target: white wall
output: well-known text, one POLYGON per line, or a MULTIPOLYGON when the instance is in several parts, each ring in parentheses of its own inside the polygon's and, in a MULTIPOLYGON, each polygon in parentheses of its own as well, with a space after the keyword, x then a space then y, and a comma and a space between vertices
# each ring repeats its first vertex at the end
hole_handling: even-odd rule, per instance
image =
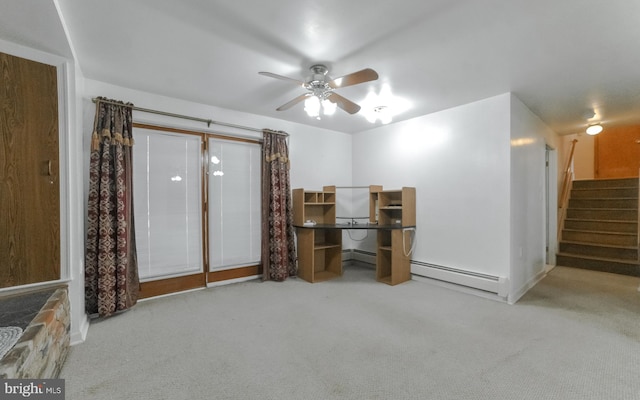
POLYGON ((594 179, 595 175, 595 140, 596 136, 587 135, 586 133, 575 133, 577 134, 566 135, 561 137, 560 147, 562 151, 560 155, 561 159, 560 161, 561 173, 559 182, 561 183, 564 176, 564 169, 566 168, 570 153, 572 140, 577 140, 574 152, 573 168, 575 180, 585 180, 594 179))
MULTIPOLYGON (((545 156, 546 146, 557 148, 558 144, 557 136, 517 98, 511 95, 511 178, 511 197, 510 212, 511 220, 510 271, 509 276, 510 286, 508 302, 514 302, 539 280, 544 276, 546 264, 546 202, 545 156)), ((557 209, 555 199, 551 199, 550 212, 555 213, 557 209)), ((548 175, 554 177, 558 175, 552 172, 548 175)))
POLYGON ((398 123, 355 134, 353 138, 353 185, 381 184, 387 189, 396 189, 405 186, 416 186, 417 208, 417 244, 411 260, 497 277, 509 277, 510 186, 509 171, 510 149, 509 117, 510 95, 506 94, 398 123))

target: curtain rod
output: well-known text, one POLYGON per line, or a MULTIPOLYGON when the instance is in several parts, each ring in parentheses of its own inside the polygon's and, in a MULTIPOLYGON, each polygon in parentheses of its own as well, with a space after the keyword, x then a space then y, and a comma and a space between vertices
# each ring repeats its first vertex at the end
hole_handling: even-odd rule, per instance
MULTIPOLYGON (((103 103, 118 105, 122 106, 123 105, 128 107, 133 110, 177 118, 190 120, 200 122, 207 123, 207 128, 212 124, 228 127, 258 132, 262 133, 265 129, 261 129, 217 121, 196 117, 162 111, 145 108, 124 104, 119 102, 102 99, 92 98, 92 102, 95 103, 99 101, 103 103)), ((288 136, 288 133, 268 130, 279 135, 288 136)))

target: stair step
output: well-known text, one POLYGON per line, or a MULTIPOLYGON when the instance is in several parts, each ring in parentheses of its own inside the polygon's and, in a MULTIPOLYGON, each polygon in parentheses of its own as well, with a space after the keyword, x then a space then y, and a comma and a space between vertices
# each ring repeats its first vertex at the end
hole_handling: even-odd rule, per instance
POLYGON ((594 220, 611 220, 634 221, 638 221, 638 212, 637 207, 634 209, 613 209, 591 208, 567 208, 567 218, 594 220))
POLYGON ((638 241, 637 234, 633 233, 615 232, 610 232, 587 230, 564 229, 562 233, 562 239, 566 241, 586 243, 607 245, 626 246, 636 246, 638 241))
POLYGON ((581 189, 584 188, 608 188, 633 187, 638 188, 638 178, 626 178, 622 179, 607 179, 585 180, 573 180, 573 188, 581 189))
POLYGON ((572 254, 558 253, 556 257, 556 264, 562 266, 572 267, 619 274, 640 277, 640 266, 637 261, 623 260, 615 258, 607 258, 588 256, 583 256, 572 254))
POLYGON ((573 254, 579 256, 591 256, 605 258, 638 261, 638 250, 637 246, 602 245, 596 244, 562 240, 559 245, 559 252, 564 253, 573 254))
POLYGON ((566 218, 564 225, 565 229, 607 232, 621 232, 638 234, 638 221, 606 220, 598 220, 580 219, 566 218))
POLYGON ((638 260, 638 233, 639 227, 638 214, 638 192, 639 182, 638 178, 627 178, 623 179, 602 179, 573 181, 572 187, 557 255, 556 264, 561 265, 640 277, 640 264, 638 260))
POLYGON ((632 187, 615 187, 611 188, 573 188, 570 195, 572 199, 601 198, 638 198, 638 188, 632 187))
POLYGON ((571 198, 569 201, 569 208, 596 208, 619 209, 632 209, 638 207, 638 198, 619 198, 575 199, 571 198))

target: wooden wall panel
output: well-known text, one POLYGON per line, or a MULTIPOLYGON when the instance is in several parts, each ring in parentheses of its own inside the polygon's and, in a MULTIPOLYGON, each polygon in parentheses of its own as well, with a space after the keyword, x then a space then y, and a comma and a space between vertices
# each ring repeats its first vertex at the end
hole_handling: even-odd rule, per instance
POLYGON ((142 299, 173 293, 199 288, 202 288, 206 286, 204 273, 200 273, 191 275, 145 282, 141 282, 140 287, 139 298, 142 299))
POLYGON ((208 272, 208 282, 218 282, 227 280, 234 279, 249 277, 262 274, 262 265, 256 265, 252 266, 241 267, 227 270, 208 272))
POLYGON ((58 96, 56 67, 0 53, 0 238, 0 287, 6 287, 60 279, 60 213, 58 174, 59 155, 58 136, 58 96))
POLYGON ((640 165, 640 125, 629 126, 608 127, 595 138, 595 172, 594 176, 597 178, 619 178, 638 177, 640 165))

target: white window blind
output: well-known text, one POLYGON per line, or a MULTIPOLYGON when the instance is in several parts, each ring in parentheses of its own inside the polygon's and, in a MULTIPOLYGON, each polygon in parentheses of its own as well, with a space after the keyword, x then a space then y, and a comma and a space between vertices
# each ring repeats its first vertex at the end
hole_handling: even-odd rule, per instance
POLYGON ((186 275, 203 271, 202 232, 202 196, 201 137, 196 135, 176 134, 140 128, 134 128, 135 145, 133 146, 134 200, 135 226, 139 273, 141 280, 152 280, 162 277, 186 275))
POLYGON ((237 266, 252 265, 260 263, 261 227, 261 150, 260 144, 213 138, 210 138, 208 144, 208 179, 209 219, 208 223, 209 237, 209 251, 210 271, 226 269, 237 266))

